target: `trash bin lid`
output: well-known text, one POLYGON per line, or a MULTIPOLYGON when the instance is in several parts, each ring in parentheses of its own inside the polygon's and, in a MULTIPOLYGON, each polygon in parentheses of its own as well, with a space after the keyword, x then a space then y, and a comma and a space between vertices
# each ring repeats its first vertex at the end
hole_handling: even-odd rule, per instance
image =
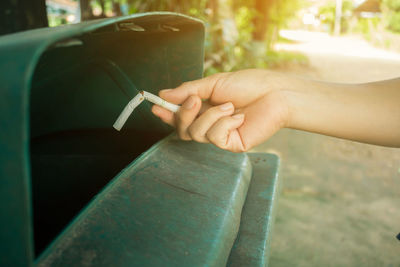
MULTIPOLYGON (((0 200, 0 218, 1 224, 0 239, 4 245, 1 254, 10 256, 0 258, 0 265, 21 264, 31 263, 33 258, 32 241, 29 138, 65 130, 84 128, 110 128, 124 106, 134 94, 136 89, 149 91, 155 93, 160 89, 176 86, 184 81, 201 78, 203 70, 203 55, 204 27, 201 21, 182 15, 166 12, 155 12, 116 18, 96 20, 79 24, 33 30, 0 37, 0 130, 0 200), (78 88, 70 88, 71 82, 81 79, 81 84, 90 86, 78 88)), ((127 122, 126 129, 150 127, 158 131, 167 133, 171 131, 151 116, 149 106, 144 106, 127 122)))

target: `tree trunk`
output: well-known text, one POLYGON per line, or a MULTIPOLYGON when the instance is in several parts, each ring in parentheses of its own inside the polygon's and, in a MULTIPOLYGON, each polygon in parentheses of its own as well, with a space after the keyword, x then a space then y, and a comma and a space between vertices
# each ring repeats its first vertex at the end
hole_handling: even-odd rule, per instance
POLYGON ((211 38, 213 45, 213 49, 214 51, 218 51, 222 50, 223 46, 222 33, 222 29, 220 24, 219 7, 219 0, 210 0, 208 3, 208 7, 212 12, 210 15, 210 19, 212 27, 210 32, 212 37, 211 38))
POLYGON ((113 14, 114 12, 115 16, 121 16, 123 15, 121 10, 121 6, 119 2, 117 2, 113 1, 112 4, 113 14))
POLYGON ((45 0, 0 0, 0 35, 21 31, 26 30, 44 27, 48 27, 48 23, 45 0))
POLYGON ((106 17, 105 6, 104 0, 99 0, 100 4, 101 10, 102 13, 101 13, 100 17, 104 18, 106 17))
POLYGON ((271 6, 272 6, 273 0, 256 0, 255 3, 255 8, 257 13, 253 21, 255 28, 254 32, 253 33, 253 39, 256 41, 264 41, 268 27, 269 18, 268 13, 271 6))
POLYGON ((335 17, 334 31, 334 35, 340 35, 341 31, 341 26, 342 8, 342 0, 336 0, 335 17))
POLYGON ((90 4, 90 0, 82 0, 78 1, 80 2, 81 20, 81 21, 85 21, 93 19, 93 15, 92 10, 90 4))

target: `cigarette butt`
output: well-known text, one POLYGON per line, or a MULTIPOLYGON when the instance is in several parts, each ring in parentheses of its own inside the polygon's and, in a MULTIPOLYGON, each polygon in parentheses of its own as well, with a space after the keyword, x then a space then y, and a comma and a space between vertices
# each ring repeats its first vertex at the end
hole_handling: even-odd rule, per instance
POLYGON ((135 108, 140 105, 140 103, 144 101, 144 97, 140 94, 138 94, 126 105, 124 109, 119 116, 115 122, 113 126, 117 131, 120 131, 123 126, 126 122, 129 117, 135 108))
POLYGON ((115 122, 113 126, 117 131, 120 131, 135 108, 137 108, 144 100, 148 100, 148 101, 160 106, 172 112, 176 112, 179 110, 180 106, 171 103, 155 95, 145 91, 140 91, 140 93, 135 96, 125 107, 115 122))
POLYGON ((140 93, 142 94, 145 99, 170 111, 175 113, 176 112, 179 110, 180 106, 173 104, 155 95, 145 91, 141 91, 140 93))

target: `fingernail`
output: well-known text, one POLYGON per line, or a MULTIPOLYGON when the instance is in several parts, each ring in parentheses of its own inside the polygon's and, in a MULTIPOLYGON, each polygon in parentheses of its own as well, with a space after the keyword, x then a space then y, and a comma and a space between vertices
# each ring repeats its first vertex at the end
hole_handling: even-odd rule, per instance
POLYGON ((225 111, 229 110, 233 107, 232 103, 228 102, 230 103, 226 103, 222 105, 219 107, 221 111, 225 111))
POLYGON ((240 120, 244 118, 244 114, 236 114, 231 117, 238 120, 240 120))
POLYGON ((190 96, 189 99, 186 100, 183 105, 184 108, 189 110, 193 108, 195 104, 195 102, 196 102, 194 97, 192 96, 190 96))

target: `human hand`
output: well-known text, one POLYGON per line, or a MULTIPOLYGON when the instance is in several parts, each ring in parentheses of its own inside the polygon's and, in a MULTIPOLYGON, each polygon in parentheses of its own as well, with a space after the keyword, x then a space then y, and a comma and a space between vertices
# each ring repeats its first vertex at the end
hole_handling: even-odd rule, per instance
POLYGON ((157 105, 153 105, 152 112, 167 124, 176 127, 179 137, 184 140, 192 140, 203 143, 211 143, 221 148, 234 152, 241 152, 246 151, 266 140, 285 125, 288 117, 288 110, 284 96, 279 92, 283 82, 279 75, 265 70, 258 70, 252 69, 229 73, 216 74, 203 79, 185 83, 174 89, 160 90, 160 97, 175 104, 182 104, 180 111, 175 114, 157 105))

